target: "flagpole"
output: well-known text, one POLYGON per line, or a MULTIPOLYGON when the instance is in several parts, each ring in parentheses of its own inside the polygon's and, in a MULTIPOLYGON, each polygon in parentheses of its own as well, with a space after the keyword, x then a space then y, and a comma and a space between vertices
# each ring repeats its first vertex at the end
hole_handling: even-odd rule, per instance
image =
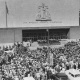
POLYGON ((14 30, 14 44, 15 42, 15 28, 14 30))

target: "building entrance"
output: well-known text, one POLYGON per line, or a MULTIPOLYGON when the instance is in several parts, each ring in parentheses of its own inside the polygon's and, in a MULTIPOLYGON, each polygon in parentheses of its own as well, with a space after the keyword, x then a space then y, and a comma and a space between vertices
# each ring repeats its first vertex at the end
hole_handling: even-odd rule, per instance
POLYGON ((67 39, 68 37, 68 35, 69 29, 48 29, 50 30, 42 29, 37 29, 35 30, 22 30, 22 41, 26 41, 31 40, 33 41, 42 40, 55 39, 67 39))

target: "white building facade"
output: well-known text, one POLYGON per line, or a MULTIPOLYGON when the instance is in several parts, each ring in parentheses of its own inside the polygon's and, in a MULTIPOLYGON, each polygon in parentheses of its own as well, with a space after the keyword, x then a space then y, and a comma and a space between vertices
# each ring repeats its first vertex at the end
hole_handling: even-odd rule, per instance
MULTIPOLYGON (((27 5, 25 4, 23 5, 23 3, 22 4, 21 10, 22 8, 23 10, 21 15, 17 15, 17 17, 15 15, 15 18, 16 21, 10 22, 10 17, 8 17, 8 21, 7 20, 8 27, 6 28, 5 26, 4 28, 0 26, 0 43, 14 43, 15 41, 18 42, 18 41, 20 42, 29 40, 33 39, 31 40, 35 41, 39 39, 42 39, 43 40, 48 38, 48 35, 50 39, 80 39, 80 34, 79 17, 79 6, 78 1, 80 0, 74 1, 76 0, 67 0, 69 1, 62 0, 62 2, 58 2, 57 0, 51 1, 53 0, 47 1, 40 0, 36 2, 34 1, 36 0, 33 0, 33 4, 32 2, 29 2, 27 3, 31 5, 27 5), (25 6, 27 7, 25 8, 25 10, 23 6, 25 6), (17 21, 16 19, 18 18, 19 21, 17 21), (47 3, 50 2, 50 4, 47 3), (49 35, 48 33, 49 30, 49 35), (62 5, 63 4, 65 5, 62 5), (74 6, 75 5, 77 6, 74 6), (12 25, 13 24, 15 25, 12 25)), ((7 15, 9 16, 11 14, 7 15)), ((19 13, 14 13, 17 14, 19 13)))

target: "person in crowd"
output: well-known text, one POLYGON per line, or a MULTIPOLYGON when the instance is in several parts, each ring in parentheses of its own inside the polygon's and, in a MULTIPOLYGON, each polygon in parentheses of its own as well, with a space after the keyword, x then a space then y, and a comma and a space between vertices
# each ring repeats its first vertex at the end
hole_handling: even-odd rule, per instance
POLYGON ((72 69, 70 68, 76 69, 80 69, 80 46, 76 43, 78 42, 68 42, 68 43, 64 45, 64 47, 57 48, 53 48, 53 49, 49 47, 49 48, 44 47, 40 49, 38 48, 35 50, 30 50, 29 47, 24 47, 22 43, 19 42, 19 43, 14 44, 14 45, 11 50, 13 50, 13 52, 9 53, 5 53, 6 50, 8 50, 10 49, 6 49, 6 47, 3 48, 3 50, 0 50, 0 65, 1 73, 4 78, 4 80, 6 79, 6 80, 8 79, 13 80, 11 79, 19 80, 23 79, 24 80, 49 80, 54 79, 54 78, 53 74, 54 75, 57 73, 63 73, 67 70, 72 69), (53 65, 51 66, 48 60, 49 56, 48 57, 49 52, 51 54, 53 54, 53 65))

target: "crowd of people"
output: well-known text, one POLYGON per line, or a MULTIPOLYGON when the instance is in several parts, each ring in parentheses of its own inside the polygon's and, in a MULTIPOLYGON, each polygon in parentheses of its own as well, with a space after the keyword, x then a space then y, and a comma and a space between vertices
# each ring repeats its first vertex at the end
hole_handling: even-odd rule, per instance
POLYGON ((80 69, 80 47, 79 42, 76 42, 72 41, 70 42, 69 42, 62 47, 56 48, 45 47, 45 46, 42 48, 38 48, 35 50, 30 50, 28 46, 24 47, 23 44, 24 43, 19 43, 15 44, 11 47, 5 47, 2 49, 0 49, 0 72, 1 72, 0 74, 2 75, 1 78, 5 80, 22 80, 26 77, 32 76, 35 80, 48 80, 52 78, 53 80, 54 78, 53 74, 60 73, 62 72, 63 73, 67 70, 71 69, 72 68, 76 69, 80 69), (52 60, 52 64, 49 63, 51 63, 50 60, 50 54, 52 54, 53 55, 52 60))

